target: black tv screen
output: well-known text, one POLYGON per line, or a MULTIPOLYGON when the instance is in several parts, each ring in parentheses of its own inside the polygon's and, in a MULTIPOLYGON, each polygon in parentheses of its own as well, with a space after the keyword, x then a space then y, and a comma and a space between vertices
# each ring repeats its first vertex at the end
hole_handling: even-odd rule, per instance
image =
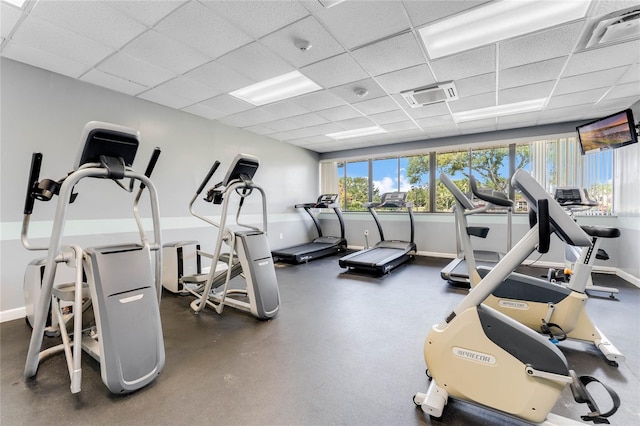
POLYGON ((604 150, 618 148, 633 143, 637 143, 637 135, 635 129, 632 110, 628 109, 588 123, 587 123, 576 128, 581 148, 582 154, 604 150))

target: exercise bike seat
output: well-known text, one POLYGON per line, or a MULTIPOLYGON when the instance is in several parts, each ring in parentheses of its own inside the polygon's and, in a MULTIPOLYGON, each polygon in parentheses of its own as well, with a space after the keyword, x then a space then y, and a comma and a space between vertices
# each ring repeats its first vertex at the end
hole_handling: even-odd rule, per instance
POLYGON ((614 227, 593 226, 587 225, 581 225, 581 228, 590 236, 600 238, 618 238, 621 234, 619 229, 614 227))

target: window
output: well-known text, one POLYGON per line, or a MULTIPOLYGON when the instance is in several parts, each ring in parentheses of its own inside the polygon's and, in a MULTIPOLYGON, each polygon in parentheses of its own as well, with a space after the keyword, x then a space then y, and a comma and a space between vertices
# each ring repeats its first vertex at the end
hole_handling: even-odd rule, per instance
POLYGON ((402 191, 408 191, 407 200, 414 203, 414 212, 426 212, 430 211, 430 188, 429 184, 430 178, 430 155, 420 155, 400 158, 400 181, 404 183, 402 191))
POLYGON ((524 169, 531 173, 546 190, 553 194, 558 186, 576 186, 587 189, 589 197, 599 202, 599 207, 584 213, 589 214, 613 214, 613 155, 612 150, 581 155, 577 139, 573 137, 536 140, 522 144, 444 152, 433 152, 420 155, 338 163, 337 168, 339 179, 341 200, 345 211, 364 211, 362 204, 368 201, 378 201, 384 192, 401 191, 408 193, 408 201, 414 202, 414 212, 450 212, 454 204, 454 198, 439 180, 440 173, 446 173, 465 194, 470 192, 468 175, 473 174, 481 188, 488 188, 507 193, 516 203, 515 212, 524 212, 528 210, 526 202, 522 196, 511 188, 511 170, 524 169))

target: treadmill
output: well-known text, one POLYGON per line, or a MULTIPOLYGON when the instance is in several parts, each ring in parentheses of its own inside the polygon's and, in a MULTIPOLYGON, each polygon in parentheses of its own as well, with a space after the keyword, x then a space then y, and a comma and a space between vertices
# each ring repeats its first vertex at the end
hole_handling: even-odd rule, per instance
POLYGON ((344 223, 338 201, 338 194, 324 194, 319 197, 315 203, 296 204, 294 208, 302 208, 309 214, 312 219, 319 236, 310 242, 272 251, 272 255, 274 262, 280 261, 290 263, 298 264, 337 253, 346 251, 347 247, 347 242, 345 238, 345 232, 344 223), (338 218, 340 226, 340 237, 334 236, 323 236, 321 227, 318 220, 311 210, 314 209, 327 209, 332 208, 338 218))
POLYGON ((377 243, 374 247, 366 249, 350 254, 339 259, 339 263, 340 267, 350 269, 359 270, 380 275, 388 273, 395 268, 414 258, 417 250, 414 240, 414 220, 412 208, 414 204, 406 201, 407 192, 390 192, 382 195, 381 202, 376 202, 364 203, 363 206, 367 208, 373 217, 378 229, 381 241, 377 243), (381 224, 375 210, 379 208, 390 208, 394 209, 407 208, 409 214, 411 235, 409 242, 397 240, 385 240, 381 224))
MULTIPOLYGON (((475 179, 471 174, 469 177, 471 190, 474 196, 484 201, 484 205, 476 205, 460 190, 446 174, 442 173, 439 177, 441 181, 454 196, 456 203, 454 208, 456 229, 456 241, 459 255, 441 270, 441 277, 451 284, 463 287, 468 287, 476 284, 471 282, 469 271, 468 261, 465 257, 465 252, 473 252, 473 265, 493 268, 502 258, 504 253, 482 250, 471 250, 471 236, 486 238, 489 231, 489 227, 475 227, 467 225, 467 216, 483 212, 492 209, 506 209, 508 218, 507 233, 507 252, 511 247, 511 229, 513 202, 502 192, 491 190, 480 190, 475 179), (459 250, 462 243, 463 250, 459 250)), ((474 277, 479 282, 479 276, 474 277)))

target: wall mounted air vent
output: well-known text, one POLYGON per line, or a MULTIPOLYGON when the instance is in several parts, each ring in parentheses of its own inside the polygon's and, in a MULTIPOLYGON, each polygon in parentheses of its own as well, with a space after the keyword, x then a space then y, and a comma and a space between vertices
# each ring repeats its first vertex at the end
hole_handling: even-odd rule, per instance
POLYGON ((436 85, 405 91, 400 93, 407 102, 412 108, 417 108, 425 105, 442 102, 456 100, 458 99, 458 93, 456 88, 454 82, 450 81, 451 82, 439 83, 436 85))
POLYGON ((640 7, 636 6, 608 14, 598 18, 590 24, 590 30, 586 32, 578 47, 577 51, 623 42, 640 37, 640 7))

